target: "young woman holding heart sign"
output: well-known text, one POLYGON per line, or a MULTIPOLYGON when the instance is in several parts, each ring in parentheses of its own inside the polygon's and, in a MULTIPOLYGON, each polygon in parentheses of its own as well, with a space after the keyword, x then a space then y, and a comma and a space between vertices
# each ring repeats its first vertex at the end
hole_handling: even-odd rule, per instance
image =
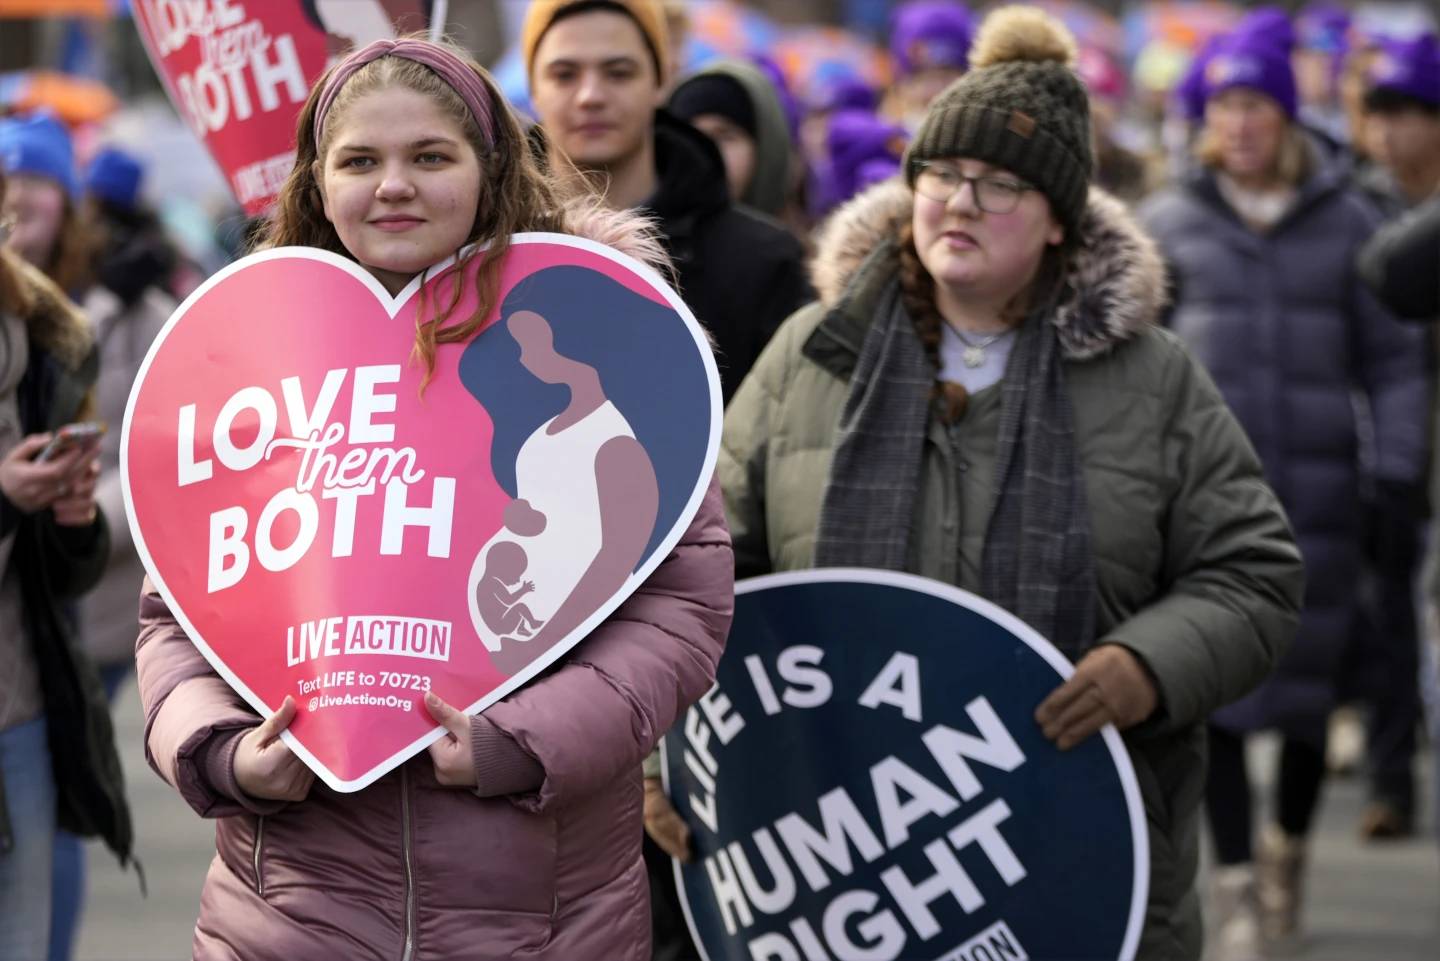
MULTIPOLYGON (((430 694, 425 706, 449 736, 358 793, 340 794, 319 783, 279 737, 297 712, 291 697, 263 721, 213 671, 152 587, 145 588, 138 653, 150 762, 202 816, 217 818, 217 856, 207 879, 194 944, 195 957, 275 958, 647 958, 649 925, 641 852, 641 761, 661 735, 712 683, 731 613, 732 558, 717 487, 713 486, 678 547, 648 580, 558 666, 473 718, 430 694)), ((460 269, 477 257, 480 308, 469 318, 454 317, 459 290, 449 304, 422 303, 413 354, 434 375, 437 345, 473 339, 493 308, 510 235, 530 230, 579 234, 655 263, 663 259, 641 220, 559 196, 537 171, 520 127, 484 70, 450 46, 409 39, 376 42, 341 61, 318 82, 299 117, 297 162, 278 201, 267 244, 320 247, 356 260, 394 295, 425 269, 480 241, 490 246, 461 258, 460 269)))

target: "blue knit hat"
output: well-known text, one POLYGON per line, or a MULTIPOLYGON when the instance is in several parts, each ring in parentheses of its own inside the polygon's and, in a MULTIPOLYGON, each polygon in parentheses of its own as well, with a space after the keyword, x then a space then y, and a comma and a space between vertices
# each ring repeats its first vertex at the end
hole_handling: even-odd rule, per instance
POLYGON ((73 199, 78 192, 72 145, 69 134, 65 127, 48 114, 34 114, 28 116, 0 119, 0 165, 8 174, 29 174, 46 177, 57 182, 73 199))
POLYGON ((137 204, 144 171, 138 159, 126 152, 114 147, 108 147, 99 151, 92 160, 85 174, 85 192, 128 210, 133 210, 137 204))
POLYGON ((898 75, 904 76, 928 68, 950 68, 964 71, 968 66, 968 53, 974 34, 974 21, 968 9, 957 0, 914 0, 899 7, 893 17, 891 31, 891 52, 898 75))
POLYGON ((1297 91, 1288 47, 1280 44, 1272 37, 1246 32, 1236 32, 1222 40, 1202 72, 1206 102, 1227 90, 1239 87, 1255 90, 1268 96, 1277 102, 1288 118, 1294 119, 1297 111, 1297 91))
POLYGON ((1298 16, 1296 24, 1296 41, 1300 48, 1339 56, 1345 53, 1348 47, 1347 35, 1350 25, 1350 16, 1347 10, 1330 0, 1316 0, 1304 8, 1298 16))

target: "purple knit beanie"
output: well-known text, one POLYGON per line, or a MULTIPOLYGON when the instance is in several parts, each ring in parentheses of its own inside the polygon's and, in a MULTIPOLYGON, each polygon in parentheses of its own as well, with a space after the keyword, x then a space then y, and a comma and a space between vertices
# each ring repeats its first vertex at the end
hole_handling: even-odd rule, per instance
POLYGON ((1219 48, 1223 37, 1213 36, 1206 40, 1193 57, 1173 92, 1174 101, 1178 104, 1185 119, 1195 124, 1203 119, 1206 99, 1205 78, 1205 69, 1219 48))
POLYGON ((1206 102, 1227 90, 1239 87, 1255 90, 1270 97, 1278 103, 1288 118, 1294 119, 1297 111, 1297 91, 1288 49, 1276 44, 1274 39, 1250 33, 1237 32, 1224 39, 1204 68, 1203 75, 1206 102))
POLYGON ((968 53, 974 34, 974 21, 968 9, 956 0, 914 0, 897 8, 892 20, 890 50, 898 74, 902 77, 929 68, 949 68, 963 71, 968 68, 968 53))
POLYGON ((850 198, 869 182, 874 182, 879 163, 894 164, 890 173, 898 172, 907 141, 907 135, 903 126, 889 122, 867 111, 843 110, 831 116, 826 139, 827 164, 824 193, 829 204, 839 204, 850 198))
POLYGON ((1428 33, 1408 40, 1381 39, 1379 54, 1370 66, 1368 76, 1371 89, 1396 94, 1440 107, 1440 45, 1435 34, 1428 33))
POLYGON ((1255 41, 1268 44, 1284 51, 1287 55, 1294 50, 1297 40, 1295 25, 1286 11, 1277 6, 1262 6, 1251 11, 1242 18, 1231 31, 1231 35, 1248 35, 1255 41))

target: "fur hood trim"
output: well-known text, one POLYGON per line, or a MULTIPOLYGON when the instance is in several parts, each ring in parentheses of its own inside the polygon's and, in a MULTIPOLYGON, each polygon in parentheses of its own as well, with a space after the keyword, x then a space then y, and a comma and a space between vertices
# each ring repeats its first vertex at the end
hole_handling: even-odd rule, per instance
POLYGON ((80 309, 40 271, 7 248, 0 248, 0 268, 14 280, 18 303, 3 306, 14 311, 25 321, 29 338, 46 350, 71 372, 80 371, 90 353, 93 341, 90 327, 80 309))
MULTIPOLYGON (((1154 243, 1120 201, 1092 185, 1081 225, 1081 242, 1066 273, 1067 294, 1052 319, 1066 357, 1075 361, 1097 357, 1156 322, 1165 303, 1166 283, 1163 262, 1154 243)), ((902 181, 892 180, 874 186, 838 209, 820 230, 811 276, 822 303, 829 309, 841 305, 867 258, 888 240, 892 243, 913 212, 913 194, 902 181)))
POLYGON ((670 259, 663 245, 657 224, 651 218, 631 210, 617 210, 607 207, 597 196, 587 193, 567 199, 561 209, 561 219, 565 232, 611 247, 651 267, 674 286, 674 273, 670 259))

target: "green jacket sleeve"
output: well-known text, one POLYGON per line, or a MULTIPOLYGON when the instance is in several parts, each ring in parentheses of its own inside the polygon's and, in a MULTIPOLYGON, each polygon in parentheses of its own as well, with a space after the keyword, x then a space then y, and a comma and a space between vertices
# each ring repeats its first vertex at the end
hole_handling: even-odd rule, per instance
POLYGON ((1139 656, 1157 681, 1161 702, 1156 714, 1135 733, 1139 735, 1165 733, 1199 722, 1216 708, 1249 692, 1269 674, 1296 632, 1304 582, 1300 554, 1279 501, 1263 477, 1258 458, 1243 431, 1205 371, 1176 342, 1166 372, 1168 423, 1163 439, 1166 470, 1175 483, 1165 519, 1166 542, 1161 594, 1150 604, 1102 638, 1102 643, 1119 643, 1139 656))
POLYGON ((770 445, 783 401, 784 388, 790 376, 789 369, 801 352, 796 332, 814 325, 805 323, 807 312, 820 309, 815 304, 792 315, 769 341, 726 409, 718 467, 736 565, 736 579, 767 574, 772 570, 766 523, 766 480, 770 445))

